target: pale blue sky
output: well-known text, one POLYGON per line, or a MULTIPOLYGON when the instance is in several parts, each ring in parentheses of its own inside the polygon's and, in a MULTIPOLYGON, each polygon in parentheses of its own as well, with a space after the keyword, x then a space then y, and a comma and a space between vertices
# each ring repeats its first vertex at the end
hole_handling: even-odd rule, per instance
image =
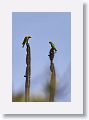
MULTIPOLYGON (((12 67, 13 73, 12 77, 13 83, 13 93, 18 93, 18 91, 23 90, 24 92, 24 87, 25 79, 24 77, 26 65, 25 59, 26 51, 26 47, 22 48, 22 43, 25 36, 30 35, 32 36, 32 38, 29 42, 31 47, 31 94, 33 94, 39 91, 44 87, 44 83, 46 82, 49 77, 49 68, 50 62, 48 56, 48 55, 50 48, 49 41, 51 41, 55 44, 58 51, 57 52, 55 55, 55 57, 54 61, 57 74, 57 79, 58 83, 65 84, 67 80, 61 80, 61 79, 67 70, 67 73, 65 74, 69 75, 68 81, 69 81, 67 85, 69 90, 69 94, 70 94, 71 72, 70 73, 71 65, 71 13, 69 12, 51 12, 53 13, 47 12, 48 13, 44 12, 13 12, 12 15, 12 46, 13 54, 12 63, 13 69, 12 67)), ((62 99, 62 102, 65 98, 65 95, 62 99)), ((70 99, 70 96, 67 98, 70 99)))

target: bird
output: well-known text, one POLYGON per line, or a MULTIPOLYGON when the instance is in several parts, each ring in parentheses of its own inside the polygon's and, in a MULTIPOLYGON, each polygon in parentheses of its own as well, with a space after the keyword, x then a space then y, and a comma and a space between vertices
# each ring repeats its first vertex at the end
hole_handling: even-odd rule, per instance
POLYGON ((49 43, 51 46, 54 51, 55 49, 55 53, 57 51, 56 46, 50 41, 49 43))
POLYGON ((33 38, 30 36, 26 36, 23 41, 22 46, 23 48, 26 43, 27 46, 29 38, 33 38))

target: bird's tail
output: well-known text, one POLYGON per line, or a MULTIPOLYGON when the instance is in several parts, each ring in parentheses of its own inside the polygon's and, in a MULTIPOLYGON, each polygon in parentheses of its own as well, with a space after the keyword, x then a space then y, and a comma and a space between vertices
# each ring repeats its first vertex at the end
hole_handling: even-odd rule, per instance
POLYGON ((55 49, 55 54, 57 51, 57 49, 55 49))

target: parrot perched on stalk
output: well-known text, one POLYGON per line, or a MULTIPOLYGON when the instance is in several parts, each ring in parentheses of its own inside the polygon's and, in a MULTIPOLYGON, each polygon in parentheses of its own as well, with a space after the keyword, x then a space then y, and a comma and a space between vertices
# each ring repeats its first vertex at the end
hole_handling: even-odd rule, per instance
POLYGON ((29 38, 33 38, 30 36, 26 36, 23 41, 22 45, 24 45, 21 47, 24 47, 25 43, 27 46, 29 38))
POLYGON ((54 51, 55 49, 55 53, 57 51, 56 46, 51 42, 48 43, 51 45, 51 46, 54 51))

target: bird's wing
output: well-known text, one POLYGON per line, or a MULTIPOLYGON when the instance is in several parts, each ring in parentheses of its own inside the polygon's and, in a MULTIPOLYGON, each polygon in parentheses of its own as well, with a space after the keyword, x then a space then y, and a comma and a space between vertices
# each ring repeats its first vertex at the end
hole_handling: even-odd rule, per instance
POLYGON ((52 42, 52 46, 56 49, 56 47, 52 42))

